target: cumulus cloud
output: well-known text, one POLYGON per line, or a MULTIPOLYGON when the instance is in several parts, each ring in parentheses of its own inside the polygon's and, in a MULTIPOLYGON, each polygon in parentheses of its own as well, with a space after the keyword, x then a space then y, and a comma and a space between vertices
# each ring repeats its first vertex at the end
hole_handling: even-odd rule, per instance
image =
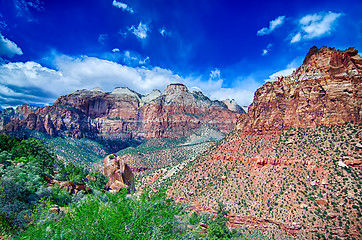
POLYGON ((269 34, 275 30, 275 29, 279 27, 284 23, 285 17, 286 16, 280 16, 275 19, 271 21, 270 20, 269 27, 265 27, 261 29, 257 32, 257 35, 260 36, 269 34))
POLYGON ((23 54, 22 50, 18 47, 16 43, 13 42, 6 38, 0 33, 0 57, 6 56, 7 57, 12 57, 15 55, 21 55, 23 54))
POLYGON ((213 79, 210 77, 208 81, 203 81, 201 77, 182 77, 172 72, 171 70, 158 67, 149 68, 141 67, 131 67, 114 62, 93 57, 84 56, 79 58, 75 58, 67 56, 57 56, 54 62, 55 70, 43 66, 38 63, 30 61, 23 63, 21 62, 9 63, 0 66, 0 107, 4 108, 10 106, 14 106, 27 103, 48 105, 55 101, 57 97, 73 92, 80 89, 92 89, 95 87, 99 87, 105 91, 111 92, 115 87, 125 86, 142 94, 148 94, 154 89, 160 89, 162 92, 170 83, 183 83, 191 89, 200 89, 206 95, 213 99, 223 100, 227 98, 236 100, 239 104, 246 105, 251 103, 256 87, 247 89, 244 86, 250 86, 250 79, 233 88, 227 88, 223 87, 223 80, 219 78, 218 70, 214 70, 212 75, 217 78, 213 79))
POLYGON ((299 29, 297 33, 291 38, 291 43, 295 43, 304 40, 308 40, 316 38, 319 38, 330 35, 334 28, 337 19, 343 15, 342 13, 335 13, 330 11, 326 13, 311 14, 305 16, 299 20, 299 29))
POLYGON ((134 26, 133 25, 130 29, 129 27, 129 31, 131 31, 134 35, 140 39, 144 39, 148 37, 147 33, 149 30, 148 24, 147 24, 140 22, 137 28, 134 26))
POLYGON ((112 4, 114 6, 123 10, 123 11, 127 11, 131 13, 132 14, 134 13, 133 9, 126 4, 122 2, 118 2, 115 0, 114 0, 112 4))

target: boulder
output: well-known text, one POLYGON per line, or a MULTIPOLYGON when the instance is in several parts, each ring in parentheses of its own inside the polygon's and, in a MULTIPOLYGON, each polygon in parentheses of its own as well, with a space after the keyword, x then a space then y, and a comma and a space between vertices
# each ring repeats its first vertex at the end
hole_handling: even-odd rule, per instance
POLYGON ((134 176, 132 172, 130 167, 127 165, 123 159, 119 157, 114 154, 112 154, 105 157, 104 161, 104 165, 103 172, 109 179, 109 180, 106 185, 106 187, 110 190, 115 190, 119 191, 123 188, 124 188, 128 187, 128 191, 131 192, 135 192, 134 176))

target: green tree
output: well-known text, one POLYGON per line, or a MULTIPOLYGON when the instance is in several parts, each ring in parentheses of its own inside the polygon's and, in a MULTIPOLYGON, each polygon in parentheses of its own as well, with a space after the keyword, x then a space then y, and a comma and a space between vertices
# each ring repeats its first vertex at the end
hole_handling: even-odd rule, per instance
POLYGON ((227 226, 226 222, 228 221, 227 217, 228 211, 225 210, 225 206, 221 203, 219 202, 218 204, 218 208, 217 215, 214 221, 209 225, 209 229, 208 238, 213 239, 230 239, 232 236, 231 232, 227 226))

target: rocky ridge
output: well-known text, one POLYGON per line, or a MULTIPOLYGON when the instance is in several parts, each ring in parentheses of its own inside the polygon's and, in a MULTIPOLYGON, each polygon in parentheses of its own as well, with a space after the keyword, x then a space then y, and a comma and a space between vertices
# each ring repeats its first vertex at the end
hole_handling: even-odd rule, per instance
POLYGON ((99 138, 122 139, 166 138, 175 138, 183 136, 187 136, 205 124, 223 132, 229 132, 234 128, 238 114, 242 112, 233 102, 228 105, 219 101, 212 101, 200 92, 190 92, 184 84, 170 84, 162 93, 156 89, 145 97, 127 88, 116 88, 111 93, 105 92, 98 88, 91 90, 80 90, 65 96, 59 97, 52 106, 42 107, 30 113, 23 119, 14 119, 2 128, 7 132, 15 132, 27 129, 43 132, 53 137, 60 136, 79 138, 99 138))
POLYGON ((35 112, 39 107, 32 105, 25 104, 20 106, 19 106, 14 109, 12 108, 7 108, 0 111, 0 129, 1 131, 4 127, 4 126, 8 124, 11 120, 18 119, 22 120, 27 118, 28 115, 35 112))
POLYGON ((248 114, 240 117, 237 124, 237 129, 243 131, 261 133, 265 132, 280 131, 293 127, 315 127, 318 125, 341 125, 351 121, 356 122, 362 122, 362 59, 358 54, 357 50, 353 48, 341 51, 326 47, 318 48, 312 47, 306 57, 303 64, 289 76, 276 78, 274 82, 269 82, 265 84, 256 91, 253 102, 248 109, 248 114))

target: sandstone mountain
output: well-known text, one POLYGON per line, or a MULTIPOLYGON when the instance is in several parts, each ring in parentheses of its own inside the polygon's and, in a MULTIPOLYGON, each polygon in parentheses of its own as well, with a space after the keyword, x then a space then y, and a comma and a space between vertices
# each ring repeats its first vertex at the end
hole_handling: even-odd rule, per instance
MULTIPOLYGON (((268 82, 256 91, 253 103, 249 106, 248 113, 240 116, 236 128, 225 138, 199 157, 188 161, 174 173, 166 171, 162 174, 168 177, 169 195, 178 201, 190 203, 194 211, 215 213, 218 201, 223 202, 230 211, 229 218, 229 227, 247 227, 277 232, 283 236, 283 231, 300 239, 311 239, 316 237, 361 239, 362 197, 360 193, 362 172, 362 116, 361 112, 362 100, 362 59, 353 48, 341 51, 325 47, 320 49, 313 47, 307 55, 302 66, 289 76, 277 78, 274 82, 268 82)), ((160 172, 156 178, 165 180, 160 172)))
POLYGON ((312 47, 306 57, 302 66, 295 71, 290 76, 277 78, 274 82, 269 82, 265 84, 256 91, 253 103, 249 106, 247 115, 242 116, 239 120, 237 128, 239 130, 253 132, 279 131, 293 127, 315 127, 318 125, 341 125, 351 121, 356 122, 362 122, 362 59, 355 48, 350 48, 344 51, 337 50, 326 47, 319 49, 316 47, 312 47))
POLYGON ((59 97, 52 106, 42 107, 24 116, 24 119, 17 118, 13 119, 2 128, 7 132, 15 132, 27 129, 43 132, 53 137, 60 136, 95 139, 99 138, 128 140, 133 139, 164 138, 175 138, 189 135, 202 126, 207 125, 222 132, 229 132, 234 128, 238 114, 244 111, 232 101, 225 103, 211 100, 200 92, 190 92, 183 84, 170 84, 163 93, 156 90, 145 96, 137 93, 127 88, 116 88, 111 93, 105 92, 98 88, 91 90, 80 90, 65 96, 59 97))

